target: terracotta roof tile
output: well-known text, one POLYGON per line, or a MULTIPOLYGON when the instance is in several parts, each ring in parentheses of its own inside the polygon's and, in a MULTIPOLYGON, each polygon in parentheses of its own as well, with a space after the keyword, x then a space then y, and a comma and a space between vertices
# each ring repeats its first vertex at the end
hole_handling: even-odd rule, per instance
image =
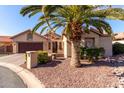
POLYGON ((8 36, 0 36, 0 42, 12 42, 12 39, 9 39, 12 37, 8 36))
POLYGON ((60 39, 62 37, 60 35, 54 32, 49 32, 43 36, 49 39, 54 39, 52 38, 56 39, 60 39))
POLYGON ((124 32, 119 32, 121 33, 117 33, 114 37, 115 37, 115 40, 120 40, 124 39, 124 32))

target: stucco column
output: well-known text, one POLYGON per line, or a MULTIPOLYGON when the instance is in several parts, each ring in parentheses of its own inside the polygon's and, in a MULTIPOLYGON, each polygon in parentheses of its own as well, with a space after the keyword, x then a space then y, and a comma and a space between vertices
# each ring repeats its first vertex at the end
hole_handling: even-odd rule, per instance
POLYGON ((37 60, 37 52, 35 51, 27 51, 26 54, 27 58, 26 62, 27 60, 27 68, 30 69, 33 67, 36 67, 38 63, 37 60))
POLYGON ((64 35, 63 37, 64 47, 64 58, 68 58, 68 46, 67 39, 64 35))

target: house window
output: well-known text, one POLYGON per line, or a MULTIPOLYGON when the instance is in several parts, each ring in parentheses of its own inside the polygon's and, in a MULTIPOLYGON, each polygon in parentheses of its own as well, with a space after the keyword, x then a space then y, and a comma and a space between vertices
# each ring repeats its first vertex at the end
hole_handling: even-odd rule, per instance
POLYGON ((95 41, 94 43, 94 38, 85 38, 85 47, 89 48, 93 48, 95 44, 94 45, 95 41))
POLYGON ((50 51, 51 47, 51 42, 48 42, 48 48, 50 51))
POLYGON ((62 44, 63 43, 59 42, 59 49, 62 50, 62 44))
POLYGON ((33 38, 33 34, 32 33, 28 33, 27 36, 27 40, 32 40, 33 38))

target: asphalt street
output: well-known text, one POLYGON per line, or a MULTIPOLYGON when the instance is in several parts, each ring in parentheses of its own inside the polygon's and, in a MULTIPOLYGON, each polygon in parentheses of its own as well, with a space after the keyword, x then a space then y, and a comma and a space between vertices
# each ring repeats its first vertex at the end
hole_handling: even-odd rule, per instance
POLYGON ((0 66, 0 88, 26 88, 26 86, 22 80, 16 73, 12 71, 7 68, 0 66))

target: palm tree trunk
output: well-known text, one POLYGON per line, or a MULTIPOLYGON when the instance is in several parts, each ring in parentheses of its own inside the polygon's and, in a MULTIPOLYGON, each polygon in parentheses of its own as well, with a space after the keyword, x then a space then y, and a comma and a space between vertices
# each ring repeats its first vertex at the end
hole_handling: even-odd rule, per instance
POLYGON ((72 49, 71 54, 71 60, 70 65, 74 67, 79 67, 81 65, 80 62, 80 52, 79 48, 80 44, 78 40, 78 42, 74 41, 71 41, 71 51, 72 49))

